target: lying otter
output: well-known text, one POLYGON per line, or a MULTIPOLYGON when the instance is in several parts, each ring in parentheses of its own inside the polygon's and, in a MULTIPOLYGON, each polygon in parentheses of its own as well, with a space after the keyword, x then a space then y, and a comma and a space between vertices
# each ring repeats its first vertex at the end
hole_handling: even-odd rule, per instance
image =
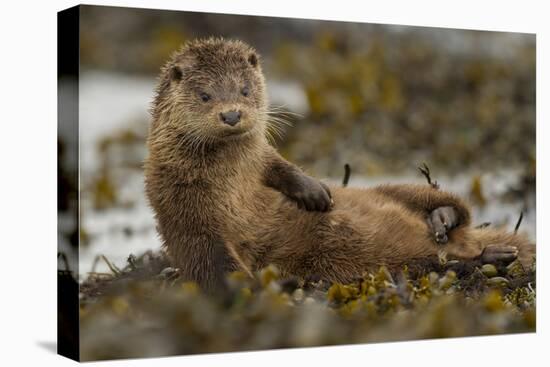
POLYGON ((242 42, 219 39, 191 41, 178 51, 162 69, 152 109, 153 118, 148 139, 149 156, 145 163, 146 193, 155 213, 159 232, 168 255, 184 277, 212 291, 221 285, 225 273, 237 269, 251 271, 273 263, 285 273, 304 277, 313 273, 329 281, 346 282, 379 265, 398 266, 411 260, 436 255, 443 248, 451 258, 511 261, 517 257, 526 265, 532 260, 534 249, 526 237, 491 228, 477 229, 470 226, 470 209, 458 196, 424 185, 385 185, 366 189, 329 187, 282 158, 268 142, 266 136, 269 125, 268 100, 259 57, 255 50, 242 42))

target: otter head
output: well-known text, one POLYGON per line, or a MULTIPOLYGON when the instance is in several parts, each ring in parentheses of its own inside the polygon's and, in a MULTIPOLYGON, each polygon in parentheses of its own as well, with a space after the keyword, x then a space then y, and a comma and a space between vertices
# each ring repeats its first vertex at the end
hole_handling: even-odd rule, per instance
POLYGON ((153 109, 153 129, 167 125, 180 136, 187 137, 189 144, 229 144, 247 138, 264 135, 267 115, 267 99, 264 80, 258 55, 254 49, 242 42, 214 38, 189 42, 176 52, 162 70, 153 109))

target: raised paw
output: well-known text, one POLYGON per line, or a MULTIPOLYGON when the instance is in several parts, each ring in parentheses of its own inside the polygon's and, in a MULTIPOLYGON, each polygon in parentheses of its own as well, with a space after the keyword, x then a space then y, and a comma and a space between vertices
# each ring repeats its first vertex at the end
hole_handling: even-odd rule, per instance
POLYGON ((482 263, 496 263, 498 262, 509 263, 513 261, 517 258, 518 254, 518 248, 514 246, 489 245, 483 250, 480 259, 482 263))
POLYGON ((294 188, 287 196, 296 202, 299 208, 309 211, 327 211, 331 209, 333 202, 330 191, 327 185, 317 180, 307 176, 303 176, 299 186, 294 188))
POLYGON ((435 237, 436 242, 440 244, 444 244, 448 242, 448 234, 450 230, 451 230, 460 224, 457 210, 453 207, 449 206, 443 206, 445 207, 440 207, 432 211, 428 217, 428 223, 432 230, 435 237))

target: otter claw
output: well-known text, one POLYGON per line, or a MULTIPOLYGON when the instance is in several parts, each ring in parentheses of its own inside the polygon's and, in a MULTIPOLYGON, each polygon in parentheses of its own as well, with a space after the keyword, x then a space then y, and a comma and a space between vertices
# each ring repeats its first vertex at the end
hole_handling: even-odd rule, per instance
POLYGON ((330 210, 334 204, 330 191, 327 185, 314 179, 305 176, 299 189, 293 191, 287 195, 289 198, 297 202, 298 208, 308 211, 319 211, 324 212, 330 210))
POLYGON ((446 244, 449 240, 448 236, 448 232, 454 228, 458 225, 458 216, 455 208, 448 206, 444 207, 440 207, 436 209, 431 212, 428 218, 428 222, 434 234, 436 243, 441 244, 446 244))

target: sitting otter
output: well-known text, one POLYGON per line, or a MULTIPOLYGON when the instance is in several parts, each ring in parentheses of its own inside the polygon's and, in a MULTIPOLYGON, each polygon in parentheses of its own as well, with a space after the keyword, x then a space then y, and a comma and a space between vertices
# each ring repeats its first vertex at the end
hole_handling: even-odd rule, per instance
POLYGON ((206 289, 214 290, 220 287, 227 272, 238 269, 252 271, 273 263, 285 273, 303 277, 315 274, 329 281, 347 282, 380 265, 395 267, 412 260, 435 255, 442 249, 452 258, 512 261, 518 256, 525 265, 532 260, 534 249, 526 237, 491 228, 477 229, 470 226, 470 209, 458 196, 424 185, 385 185, 367 189, 330 187, 311 177, 281 157, 268 142, 266 135, 270 123, 265 83, 257 51, 242 42, 219 39, 208 39, 186 43, 162 69, 152 109, 152 121, 148 138, 149 156, 145 163, 146 193, 156 216, 159 232, 168 255, 184 277, 197 282, 206 289))

